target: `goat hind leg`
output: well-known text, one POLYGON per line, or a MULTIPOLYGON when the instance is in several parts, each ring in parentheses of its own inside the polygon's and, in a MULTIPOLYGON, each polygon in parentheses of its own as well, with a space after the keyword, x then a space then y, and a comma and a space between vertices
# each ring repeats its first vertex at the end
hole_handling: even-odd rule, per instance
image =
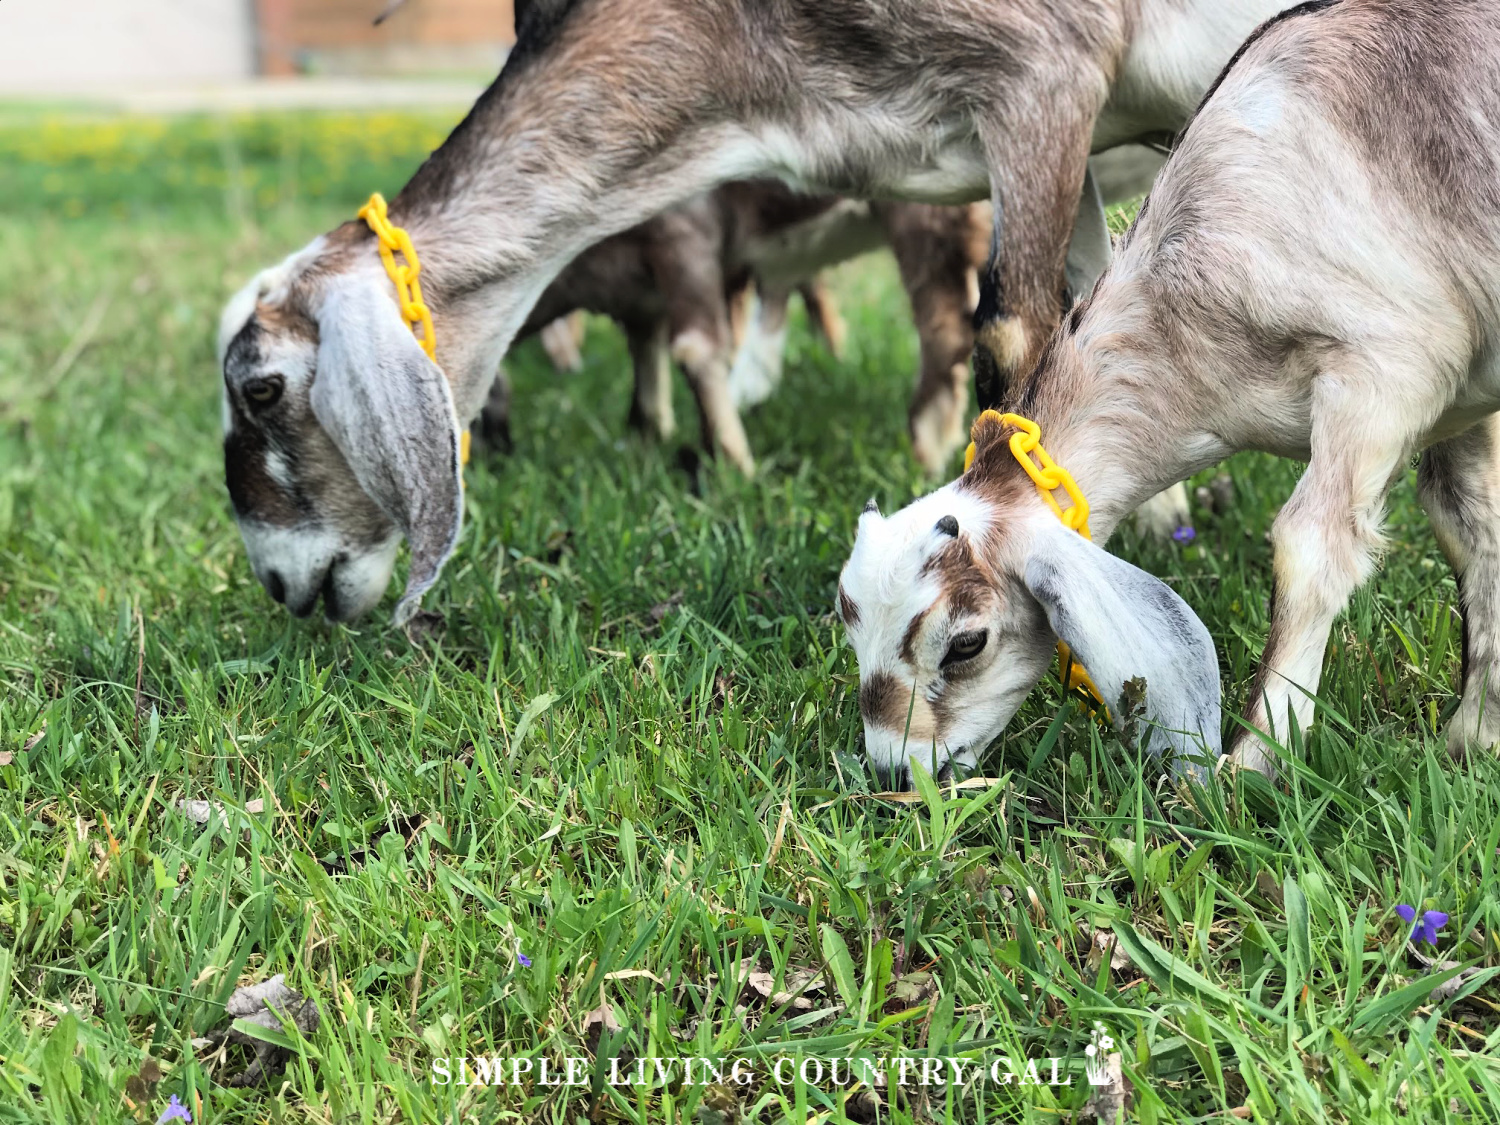
POLYGON ((747 476, 753 475, 755 466, 743 424, 733 398, 729 382, 730 362, 726 343, 728 334, 727 319, 722 332, 711 332, 697 326, 674 332, 671 347, 672 357, 683 367, 699 408, 703 444, 710 451, 719 450, 747 476))
POLYGON ((1500 416, 1492 415, 1458 436, 1431 447, 1424 454, 1419 472, 1419 495, 1459 584, 1463 621, 1462 700, 1447 729, 1448 748, 1457 757, 1473 748, 1486 749, 1500 743, 1500 416))
POLYGON ((667 328, 664 322, 649 324, 626 325, 627 341, 633 365, 634 387, 629 423, 632 428, 649 434, 660 440, 668 440, 675 433, 676 425, 672 402, 671 369, 667 343, 667 328))

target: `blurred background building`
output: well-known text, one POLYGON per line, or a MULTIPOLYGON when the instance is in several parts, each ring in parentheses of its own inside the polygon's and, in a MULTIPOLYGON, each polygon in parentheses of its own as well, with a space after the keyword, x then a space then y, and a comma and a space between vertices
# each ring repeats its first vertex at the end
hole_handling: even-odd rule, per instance
POLYGON ((247 83, 259 77, 307 76, 342 79, 379 77, 488 79, 498 71, 512 38, 512 0, 405 0, 379 28, 372 24, 391 0, 4 0, 0 5, 0 97, 50 96, 247 83))

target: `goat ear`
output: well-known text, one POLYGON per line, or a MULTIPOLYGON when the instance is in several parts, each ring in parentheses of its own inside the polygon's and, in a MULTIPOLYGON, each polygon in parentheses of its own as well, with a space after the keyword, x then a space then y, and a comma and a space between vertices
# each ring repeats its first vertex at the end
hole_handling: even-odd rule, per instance
POLYGON ((1220 681, 1217 657, 1208 630, 1187 604, 1163 582, 1086 541, 1082 536, 1057 524, 1046 529, 1026 565, 1025 584, 1043 608, 1054 633, 1070 647, 1099 689, 1118 727, 1129 737, 1139 736, 1149 753, 1175 752, 1174 769, 1181 774, 1191 761, 1206 755, 1215 760, 1222 752, 1220 726, 1220 681))
POLYGON ((462 515, 462 488, 458 430, 449 384, 400 317, 391 298, 369 279, 338 283, 326 298, 319 316, 320 345, 310 404, 318 421, 334 441, 362 487, 408 538, 411 558, 408 584, 394 616, 399 627, 416 614, 422 595, 435 583, 458 538, 462 515))

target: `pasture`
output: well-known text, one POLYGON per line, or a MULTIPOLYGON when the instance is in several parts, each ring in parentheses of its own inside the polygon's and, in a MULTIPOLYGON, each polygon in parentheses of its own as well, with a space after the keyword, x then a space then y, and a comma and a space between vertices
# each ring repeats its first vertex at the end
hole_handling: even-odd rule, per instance
MULTIPOLYGON (((213 334, 223 300, 254 271, 351 215, 373 189, 392 195, 452 122, 439 115, 136 119, 0 112, 0 992, 0 1122, 155 1121, 174 1094, 203 1122, 735 1122, 871 1120, 865 1099, 803 1082, 612 1087, 609 1057, 947 1056, 1076 1059, 1072 1086, 909 1087, 879 1119, 894 1122, 1068 1121, 1090 1100, 1080 1065, 1095 1020, 1120 1042, 1135 1121, 1500 1121, 1499 767, 1489 755, 1453 764, 1439 734, 1461 659, 1455 585, 1407 483, 1396 490, 1384 567, 1336 628, 1318 726, 1285 748, 1282 782, 1228 777, 1181 792, 1043 682, 966 788, 923 786, 909 803, 876 799, 861 764, 856 668, 830 605, 859 509, 872 494, 888 512, 929 488, 911 461, 903 422, 916 345, 893 266, 879 255, 843 267, 834 280, 852 331, 838 363, 795 321, 786 385, 746 421, 762 470, 753 482, 628 435, 628 357, 608 325, 591 325, 582 375, 556 375, 534 343, 513 354, 515 452, 470 467, 462 544, 427 603, 447 624, 417 646, 387 625, 395 594, 356 629, 292 620, 251 576, 223 489, 213 334), (316 1032, 263 1031, 292 1050, 285 1074, 248 1090, 225 1085, 243 1050, 196 1050, 236 986, 278 975, 321 1006, 316 1032), (583 1087, 432 1085, 434 1057, 589 1057, 583 1087), (1402 902, 1452 915, 1430 956, 1481 970, 1441 1000, 1393 908, 1402 902), (218 803, 201 826, 178 801, 218 803)), ((1267 622, 1270 519, 1296 482, 1297 465, 1248 455, 1226 465, 1235 491, 1186 544, 1145 543, 1126 526, 1111 548, 1172 583, 1211 628, 1226 676, 1226 714, 1243 700, 1267 622)), ((692 441, 695 413, 681 386, 677 410, 692 441)))

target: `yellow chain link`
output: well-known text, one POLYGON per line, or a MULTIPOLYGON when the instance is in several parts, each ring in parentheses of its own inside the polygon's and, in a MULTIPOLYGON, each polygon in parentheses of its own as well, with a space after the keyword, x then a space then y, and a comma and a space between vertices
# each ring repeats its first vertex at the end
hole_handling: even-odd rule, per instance
MULTIPOLYGON (((1092 538, 1088 523, 1089 505, 1071 474, 1056 463, 1042 446, 1040 426, 1035 421, 1016 414, 985 410, 973 425, 975 430, 987 420, 1016 429, 1008 444, 1013 456, 1032 480, 1043 499, 1066 527, 1079 533, 1091 543, 1092 538), (1073 504, 1065 511, 1054 495, 1060 488, 1073 504)), ((1099 704, 1105 706, 1102 696, 1083 666, 1072 660, 1069 647, 1059 640, 1058 651, 1066 690, 1083 690, 1099 704)), ((965 473, 972 467, 977 453, 977 442, 972 440, 965 453, 965 473)))
MULTIPOLYGON (((364 220, 378 240, 381 259, 388 274, 395 286, 401 315, 411 328, 424 352, 436 363, 436 341, 432 315, 423 298, 420 280, 421 265, 409 235, 403 228, 393 226, 388 219, 388 207, 383 195, 376 192, 358 213, 358 217, 364 220), (396 262, 395 255, 399 250, 405 264, 396 262)), ((460 437, 461 464, 468 465, 470 458, 470 431, 462 427, 460 437)))

